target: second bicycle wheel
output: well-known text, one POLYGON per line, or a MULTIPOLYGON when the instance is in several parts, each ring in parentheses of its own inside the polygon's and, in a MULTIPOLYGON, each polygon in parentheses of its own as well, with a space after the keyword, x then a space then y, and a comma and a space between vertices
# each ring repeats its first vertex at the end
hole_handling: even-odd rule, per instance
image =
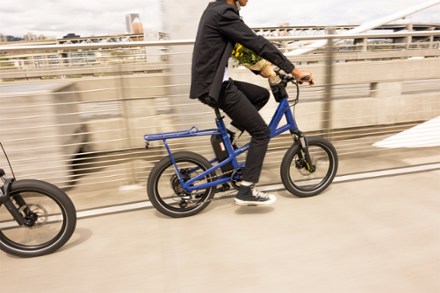
POLYGON ((338 159, 336 150, 330 142, 320 137, 312 137, 307 139, 308 147, 308 151, 313 165, 309 167, 305 159, 305 155, 299 143, 296 143, 290 147, 283 158, 280 170, 282 181, 287 190, 298 197, 308 197, 316 195, 320 193, 328 187, 332 182, 336 174, 338 166, 338 159))
MULTIPOLYGON (((208 206, 215 193, 215 187, 211 187, 190 192, 183 190, 180 183, 179 177, 173 164, 169 157, 165 157, 154 166, 150 173, 147 184, 147 190, 148 196, 153 206, 160 212, 168 216, 177 218, 191 216, 198 213, 208 206)), ((211 164, 202 156, 192 152, 178 152, 172 155, 178 167, 180 175, 186 181, 197 176, 211 167, 211 164)), ((215 172, 202 177, 202 179, 196 182, 197 185, 209 182, 215 177, 215 172)))
POLYGON ((19 211, 28 222, 27 225, 19 226, 4 205, 0 205, 0 248, 10 254, 22 257, 31 257, 40 256, 52 253, 64 245, 70 238, 75 230, 77 217, 75 208, 69 197, 59 188, 47 182, 30 179, 25 179, 13 182, 10 187, 10 195, 13 202, 19 211))

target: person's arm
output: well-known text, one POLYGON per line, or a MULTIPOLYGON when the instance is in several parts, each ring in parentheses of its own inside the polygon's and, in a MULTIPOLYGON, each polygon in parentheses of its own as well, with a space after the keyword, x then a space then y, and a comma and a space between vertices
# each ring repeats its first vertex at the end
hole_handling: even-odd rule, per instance
POLYGON ((245 47, 252 50, 258 55, 274 64, 286 72, 291 72, 295 67, 274 45, 263 37, 255 34, 243 21, 232 7, 230 7, 223 11, 223 13, 219 16, 218 27, 220 33, 232 42, 241 44, 245 47))
MULTIPOLYGON (((310 72, 302 71, 286 58, 273 44, 263 37, 255 34, 243 21, 232 7, 224 11, 219 20, 219 31, 226 37, 235 43, 239 43, 255 52, 258 55, 274 64, 283 70, 292 74, 298 82, 306 76, 309 76, 309 85, 314 83, 313 75, 310 72)), ((265 77, 270 77, 268 76, 261 75, 265 77)))

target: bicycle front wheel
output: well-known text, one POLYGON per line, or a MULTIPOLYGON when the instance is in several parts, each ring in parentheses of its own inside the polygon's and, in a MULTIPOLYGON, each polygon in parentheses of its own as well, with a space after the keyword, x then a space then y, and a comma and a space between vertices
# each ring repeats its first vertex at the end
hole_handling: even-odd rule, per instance
POLYGON ((282 181, 287 190, 298 197, 309 197, 317 195, 326 189, 332 182, 337 172, 338 164, 338 158, 337 153, 333 145, 328 141, 319 137, 312 137, 307 139, 308 145, 308 151, 313 166, 309 166, 305 159, 305 154, 301 147, 299 142, 292 145, 288 150, 283 158, 280 170, 282 181))
MULTIPOLYGON (((165 157, 154 166, 150 173, 147 184, 147 191, 149 199, 153 206, 160 212, 168 216, 177 218, 191 216, 200 212, 208 206, 215 193, 215 187, 211 187, 190 192, 185 191, 182 187, 174 165, 169 157, 165 157)), ((186 181, 197 176, 210 168, 211 164, 202 156, 192 152, 176 152, 173 156, 178 168, 181 177, 186 181)), ((215 177, 215 172, 204 176, 200 180, 194 183, 201 184, 209 182, 215 177)))
POLYGON ((12 201, 20 213, 29 223, 23 226, 18 225, 4 205, 0 206, 0 249, 15 256, 24 257, 32 257, 44 255, 54 252, 65 244, 70 238, 75 230, 77 217, 75 207, 64 191, 53 185, 47 182, 29 179, 15 181, 11 184, 9 193, 12 201))

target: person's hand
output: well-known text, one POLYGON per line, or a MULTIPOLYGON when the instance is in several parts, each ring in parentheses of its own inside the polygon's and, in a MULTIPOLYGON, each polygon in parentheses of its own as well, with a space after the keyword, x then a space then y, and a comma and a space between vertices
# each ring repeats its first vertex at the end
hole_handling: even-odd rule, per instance
POLYGON ((314 78, 312 73, 307 71, 302 71, 296 67, 295 67, 291 73, 294 77, 297 82, 300 83, 306 82, 310 84, 308 85, 314 85, 314 78))

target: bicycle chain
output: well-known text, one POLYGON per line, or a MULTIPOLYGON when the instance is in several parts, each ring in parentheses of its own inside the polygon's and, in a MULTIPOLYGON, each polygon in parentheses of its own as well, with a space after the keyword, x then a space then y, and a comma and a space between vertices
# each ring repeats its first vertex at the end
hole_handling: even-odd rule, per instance
MULTIPOLYGON (((211 199, 202 201, 201 202, 191 203, 194 200, 192 199, 188 201, 189 203, 195 205, 193 206, 200 205, 206 203, 210 203, 210 202, 215 200, 219 200, 223 198, 229 197, 235 193, 237 188, 234 185, 233 180, 229 181, 231 182, 225 183, 221 186, 223 187, 224 184, 232 185, 232 190, 228 192, 226 191, 228 191, 230 187, 226 190, 217 189, 217 186, 216 189, 216 193, 211 199), (214 196, 218 193, 222 193, 222 194, 218 196, 214 196)), ((241 168, 237 170, 230 170, 225 172, 220 175, 216 175, 216 176, 211 178, 212 181, 216 180, 220 178, 225 175, 231 174, 231 178, 234 172, 241 172, 241 168)))
MULTIPOLYGON (((237 172, 241 172, 241 169, 234 169, 232 170, 231 170, 224 172, 220 175, 216 175, 216 176, 212 178, 212 181, 214 181, 224 176, 225 175, 231 174, 230 178, 231 176, 232 178, 233 173, 237 172)), ((231 182, 233 181, 231 177, 231 182)))

